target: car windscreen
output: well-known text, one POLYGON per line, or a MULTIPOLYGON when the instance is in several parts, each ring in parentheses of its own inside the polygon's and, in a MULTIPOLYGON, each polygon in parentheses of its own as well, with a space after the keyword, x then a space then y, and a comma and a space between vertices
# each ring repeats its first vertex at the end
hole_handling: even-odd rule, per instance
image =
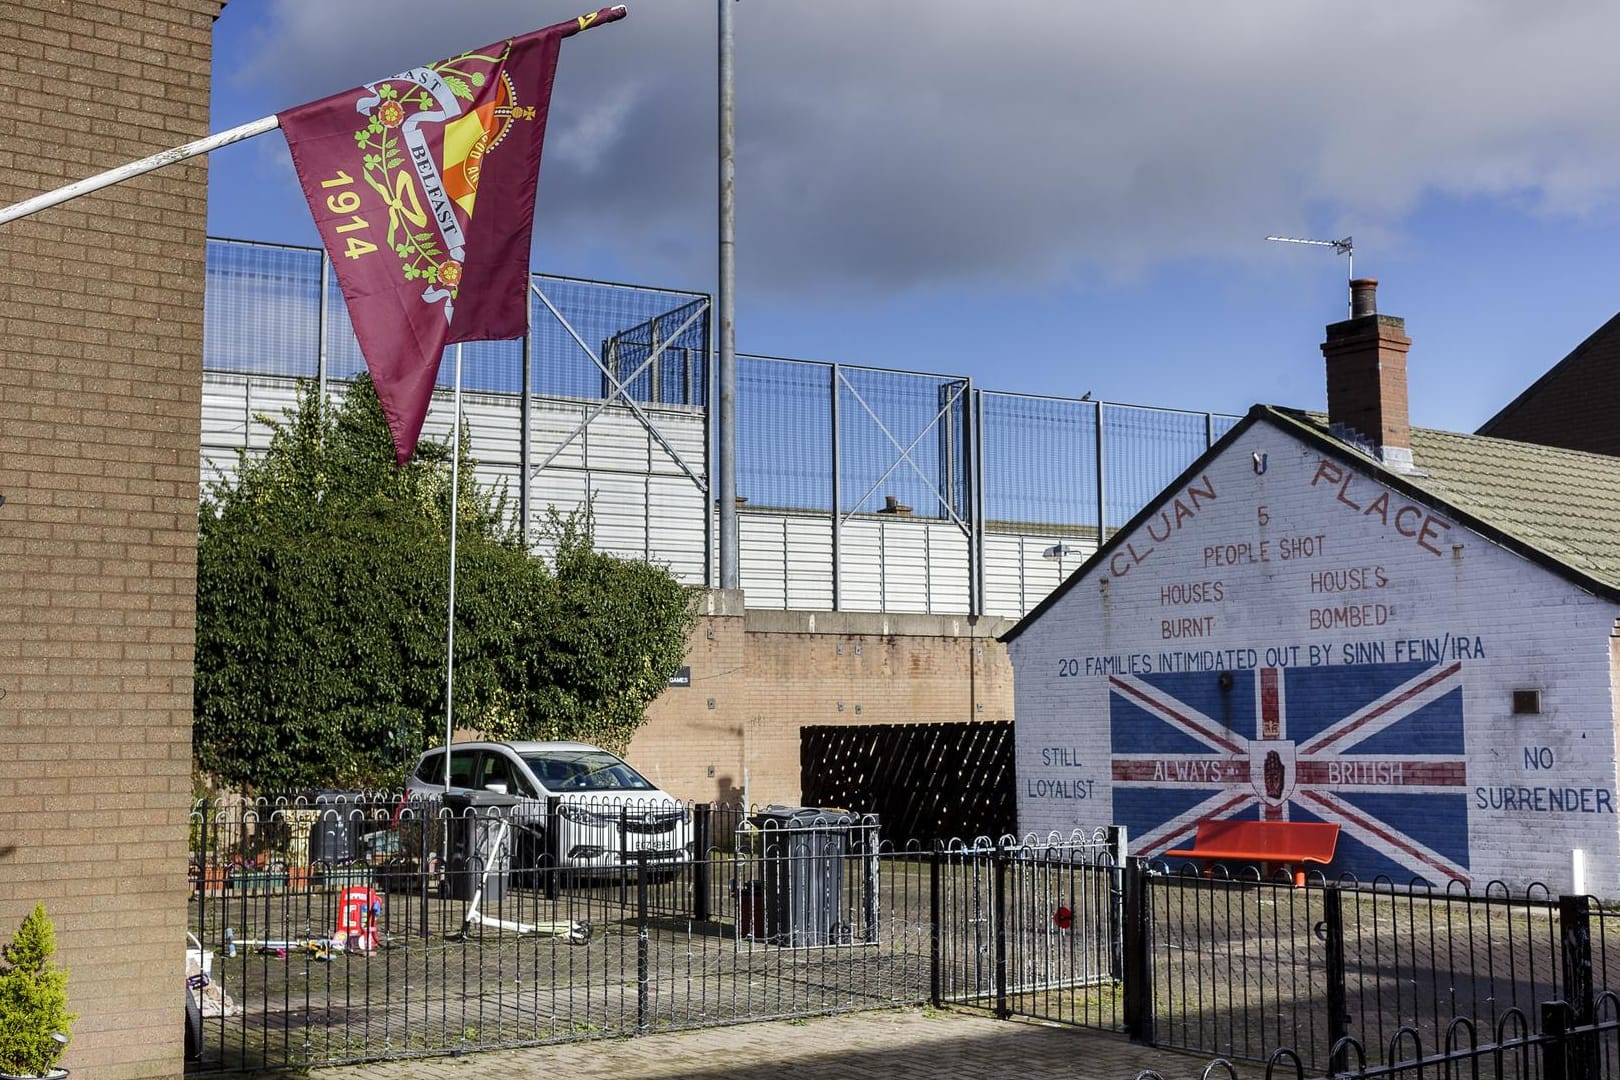
POLYGON ((602 750, 553 751, 552 752, 524 755, 523 760, 543 786, 553 792, 576 791, 645 791, 654 789, 654 785, 621 759, 602 750))

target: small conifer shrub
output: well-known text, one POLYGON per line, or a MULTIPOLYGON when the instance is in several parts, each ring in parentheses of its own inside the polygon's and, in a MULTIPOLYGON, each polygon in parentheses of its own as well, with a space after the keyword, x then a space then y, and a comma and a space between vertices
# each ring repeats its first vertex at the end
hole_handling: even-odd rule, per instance
POLYGON ((67 1011, 67 971, 54 967, 55 930, 43 904, 38 904, 23 921, 9 943, 0 952, 0 1072, 16 1076, 47 1076, 63 1052, 75 1015, 67 1011))

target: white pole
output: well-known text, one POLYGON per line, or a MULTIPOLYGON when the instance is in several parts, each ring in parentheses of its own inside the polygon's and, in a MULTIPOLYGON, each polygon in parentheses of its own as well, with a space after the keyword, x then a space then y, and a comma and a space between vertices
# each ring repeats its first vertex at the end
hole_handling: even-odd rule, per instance
POLYGON ((155 170, 279 128, 278 118, 272 115, 123 165, 1 209, 0 224, 4 224, 81 196, 155 170))
POLYGON ((451 786, 450 749, 453 737, 453 671, 457 530, 459 498, 459 451, 463 345, 456 343, 453 405, 452 468, 452 492, 450 522, 447 650, 447 677, 445 723, 445 792, 449 792, 451 786))
POLYGON ((1572 895, 1583 896, 1587 894, 1586 875, 1586 862, 1584 849, 1572 849, 1572 895))

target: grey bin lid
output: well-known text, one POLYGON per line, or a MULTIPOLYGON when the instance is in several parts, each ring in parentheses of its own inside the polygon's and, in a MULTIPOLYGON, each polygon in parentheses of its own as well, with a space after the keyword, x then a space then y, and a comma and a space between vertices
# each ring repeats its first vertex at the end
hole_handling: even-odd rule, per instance
POLYGON ((849 826, 855 823, 856 816, 846 811, 813 807, 780 805, 771 805, 760 810, 750 819, 752 824, 759 828, 777 828, 806 829, 849 826))

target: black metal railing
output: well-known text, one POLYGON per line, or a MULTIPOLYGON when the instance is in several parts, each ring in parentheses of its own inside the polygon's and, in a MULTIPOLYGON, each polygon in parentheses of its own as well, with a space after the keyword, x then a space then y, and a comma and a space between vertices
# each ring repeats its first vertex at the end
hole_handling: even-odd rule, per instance
POLYGON ((497 796, 403 801, 396 796, 321 793, 296 800, 200 804, 192 816, 191 963, 202 1019, 201 1062, 235 1069, 296 1067, 513 1046, 933 1002, 1121 1033, 1143 1043, 1262 1063, 1277 1075, 1391 1075, 1402 1062, 1531 1061, 1530 1076, 1593 1076, 1615 1058, 1617 999, 1607 992, 1611 938, 1620 941, 1620 920, 1589 898, 1371 883, 1213 878, 1121 856, 1122 832, 960 842, 897 851, 882 843, 876 818, 814 808, 522 800, 497 796), (1571 1063, 1562 1074, 1549 1071, 1546 1047, 1557 1042, 1571 1063))

